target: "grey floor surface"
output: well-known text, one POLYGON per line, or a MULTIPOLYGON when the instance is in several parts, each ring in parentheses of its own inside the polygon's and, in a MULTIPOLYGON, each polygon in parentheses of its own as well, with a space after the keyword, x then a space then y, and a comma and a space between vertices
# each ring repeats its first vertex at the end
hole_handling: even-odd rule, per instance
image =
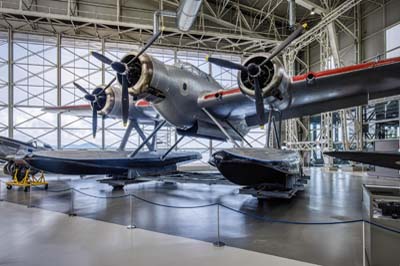
POLYGON ((125 191, 114 192, 107 185, 99 184, 94 180, 51 181, 49 191, 34 189, 31 194, 15 189, 6 191, 2 183, 2 197, 8 201, 26 205, 30 203, 36 207, 66 213, 70 212, 71 204, 71 191, 54 192, 72 186, 81 192, 73 192, 74 212, 79 216, 124 225, 131 224, 131 219, 137 227, 157 232, 211 242, 217 240, 217 207, 191 208, 187 207, 209 204, 217 202, 249 215, 245 215, 220 206, 220 231, 222 240, 230 246, 321 265, 362 265, 362 223, 331 225, 308 225, 269 223, 250 216, 254 215, 289 221, 311 222, 344 221, 361 218, 362 183, 383 183, 392 184, 392 181, 370 178, 365 175, 356 175, 349 173, 326 173, 318 169, 310 169, 311 180, 305 191, 290 200, 268 200, 261 204, 253 197, 237 194, 238 187, 233 186, 193 184, 164 184, 160 182, 141 183, 128 186, 125 191), (170 208, 152 203, 175 206, 186 208, 170 208), (145 200, 126 197, 130 193, 145 200), (132 212, 129 204, 132 203, 132 212))
POLYGON ((172 265, 176 266, 199 265, 229 265, 234 266, 251 265, 298 266, 312 266, 310 264, 261 253, 230 247, 215 247, 209 243, 202 241, 159 233, 141 229, 128 230, 125 226, 79 217, 71 218, 61 213, 35 208, 27 208, 22 205, 2 201, 0 205, 0 234, 2 241, 0 241, 0 265, 7 266, 67 266, 71 265, 80 266, 109 266, 113 265, 158 266, 172 265))

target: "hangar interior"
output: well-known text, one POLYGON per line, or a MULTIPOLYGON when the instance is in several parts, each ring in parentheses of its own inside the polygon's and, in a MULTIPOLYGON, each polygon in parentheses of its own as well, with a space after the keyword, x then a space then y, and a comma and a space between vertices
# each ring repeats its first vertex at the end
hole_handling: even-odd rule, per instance
MULTIPOLYGON (((202 158, 182 165, 179 170, 190 171, 190 178, 180 174, 128 185, 121 191, 97 182, 96 178, 73 175, 46 174, 46 192, 39 187, 30 187, 28 194, 14 187, 8 190, 5 183, 12 178, 3 173, 0 185, 1 230, 4 240, 0 245, 0 264, 14 262, 18 265, 70 265, 72 259, 78 265, 104 265, 130 263, 163 265, 167 263, 200 265, 222 263, 260 265, 269 262, 273 265, 399 265, 400 259, 394 252, 400 241, 400 223, 395 218, 380 229, 364 221, 368 191, 365 184, 392 187, 394 202, 400 203, 400 170, 329 157, 322 153, 330 151, 363 151, 398 152, 400 135, 400 98, 397 94, 369 100, 367 104, 283 120, 277 140, 270 123, 263 128, 253 126, 239 145, 254 148, 281 147, 299 153, 302 170, 310 177, 304 189, 290 199, 271 199, 259 200, 248 193, 240 193, 240 186, 225 185, 212 178, 216 169, 208 163, 216 151, 234 148, 235 142, 184 135, 172 125, 163 127, 154 135, 155 150, 172 150, 176 152, 199 152, 202 158), (31 245, 37 247, 23 254, 9 254, 10 250, 25 250, 31 245), (228 246, 215 248, 207 242, 215 242, 228 246), (44 252, 52 259, 46 261, 38 252, 44 252), (135 230, 127 231, 125 225, 135 225, 135 230), (68 237, 68 231, 75 233, 76 237, 68 237), (73 218, 59 213, 78 215, 73 218), (22 205, 36 208, 21 209, 22 205), (200 176, 209 175, 202 181, 200 176)), ((115 69, 109 64, 103 64, 92 54, 93 50, 116 62, 129 52, 142 49, 154 33, 156 27, 160 27, 161 35, 145 53, 169 66, 179 64, 193 73, 200 70, 213 78, 226 92, 238 86, 238 70, 225 68, 207 61, 208 56, 240 64, 257 53, 271 52, 291 34, 290 22, 308 23, 308 29, 292 42, 279 56, 288 75, 292 77, 360 64, 400 57, 400 2, 392 0, 237 0, 203 0, 195 21, 189 31, 182 31, 176 25, 175 11, 186 1, 170 0, 131 1, 123 0, 0 0, 0 135, 39 146, 49 145, 56 151, 117 151, 127 129, 120 119, 97 119, 96 138, 92 136, 93 118, 47 111, 53 108, 88 105, 88 100, 74 82, 90 91, 102 84, 106 84, 115 77, 115 69)), ((133 152, 139 147, 144 151, 151 149, 134 129, 127 140, 126 151, 133 152)), ((149 137, 156 126, 148 123, 138 123, 144 134, 149 137)))

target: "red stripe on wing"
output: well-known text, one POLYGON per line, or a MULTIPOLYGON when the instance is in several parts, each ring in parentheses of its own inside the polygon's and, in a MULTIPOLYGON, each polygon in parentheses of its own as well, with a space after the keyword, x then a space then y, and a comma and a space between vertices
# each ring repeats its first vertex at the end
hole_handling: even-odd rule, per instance
POLYGON ((46 107, 42 109, 46 110, 66 110, 85 109, 91 109, 91 106, 88 104, 84 104, 80 105, 74 105, 66 106, 62 106, 46 107))
POLYGON ((206 94, 203 97, 204 100, 208 100, 221 97, 222 96, 230 95, 238 93, 241 93, 239 88, 233 88, 235 89, 223 90, 217 91, 212 93, 206 94))
POLYGON ((396 63, 400 62, 400 57, 396 57, 398 58, 393 58, 379 61, 366 63, 338 68, 324 71, 316 72, 311 72, 301 75, 295 76, 291 79, 295 82, 305 80, 309 74, 313 74, 315 78, 327 76, 332 75, 340 74, 348 72, 356 71, 374 67, 390 64, 396 63))

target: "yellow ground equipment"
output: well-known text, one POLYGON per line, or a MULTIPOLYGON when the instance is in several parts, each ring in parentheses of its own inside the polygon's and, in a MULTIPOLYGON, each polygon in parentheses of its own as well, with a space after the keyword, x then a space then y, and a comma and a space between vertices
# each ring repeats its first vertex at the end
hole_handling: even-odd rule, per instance
POLYGON ((46 182, 45 177, 43 172, 40 172, 40 177, 35 177, 35 174, 31 174, 31 169, 27 168, 17 168, 14 172, 12 181, 6 182, 7 189, 9 189, 9 190, 14 186, 16 186, 23 187, 25 192, 29 191, 32 185, 33 186, 42 186, 42 184, 47 191, 48 188, 48 182, 46 182))

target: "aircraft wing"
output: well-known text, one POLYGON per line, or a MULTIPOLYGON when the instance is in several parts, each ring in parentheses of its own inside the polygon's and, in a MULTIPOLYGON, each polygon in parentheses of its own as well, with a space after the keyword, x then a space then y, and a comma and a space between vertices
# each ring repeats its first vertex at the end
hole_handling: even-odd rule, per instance
MULTIPOLYGON (((78 117, 92 117, 92 110, 90 104, 83 104, 81 105, 68 105, 64 106, 44 107, 41 111, 52 113, 66 114, 78 117)), ((152 122, 159 119, 158 115, 152 106, 147 102, 142 100, 138 101, 134 104, 135 108, 131 108, 130 115, 138 119, 142 123, 152 122)))
POLYGON ((41 110, 50 113, 54 113, 67 114, 79 117, 92 117, 92 110, 90 104, 84 104, 80 105, 60 106, 50 107, 46 107, 41 110))
MULTIPOLYGON (((400 95, 400 57, 396 58, 356 65, 318 72, 311 72, 307 74, 293 77, 289 86, 289 106, 282 111, 282 118, 286 119, 321 113, 361 105, 367 104, 369 100, 396 95, 400 95)), ((199 106, 205 108, 221 119, 228 118, 232 119, 245 117, 248 126, 254 126, 258 124, 254 100, 244 94, 238 89, 231 89, 218 92, 209 93, 201 96, 198 100, 199 106)), ((269 106, 265 106, 267 110, 269 106)))
POLYGON ((348 160, 367 164, 395 169, 400 169, 400 152, 374 152, 352 151, 334 151, 332 152, 324 152, 324 154, 333 157, 345 160, 348 160))

